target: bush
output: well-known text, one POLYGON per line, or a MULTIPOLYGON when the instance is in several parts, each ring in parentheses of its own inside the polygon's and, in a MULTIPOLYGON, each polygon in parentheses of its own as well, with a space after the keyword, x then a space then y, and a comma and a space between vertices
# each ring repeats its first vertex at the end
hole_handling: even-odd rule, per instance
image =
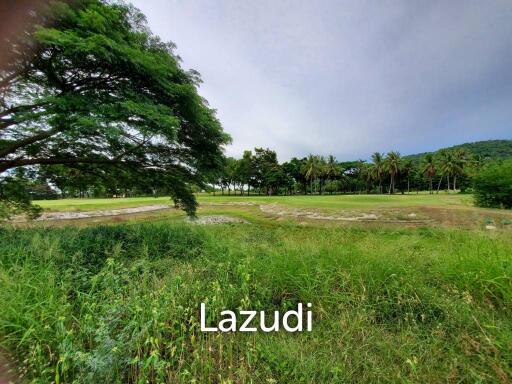
POLYGON ((4 177, 0 179, 0 222, 9 218, 14 215, 19 215, 23 214, 30 219, 36 219, 41 213, 43 208, 32 204, 32 198, 27 191, 27 181, 22 178, 14 177, 4 177))
POLYGON ((474 187, 475 202, 477 206, 486 207, 491 207, 512 208, 512 158, 505 161, 494 163, 483 169, 475 178, 474 187))

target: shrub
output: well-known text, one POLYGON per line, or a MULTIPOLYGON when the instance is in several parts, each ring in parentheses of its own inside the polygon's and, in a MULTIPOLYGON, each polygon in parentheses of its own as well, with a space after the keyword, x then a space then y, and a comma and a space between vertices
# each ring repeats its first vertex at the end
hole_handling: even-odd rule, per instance
POLYGON ((508 159, 508 160, 491 164, 482 170, 476 177, 474 187, 475 202, 477 206, 486 207, 493 207, 512 208, 512 159, 508 159))

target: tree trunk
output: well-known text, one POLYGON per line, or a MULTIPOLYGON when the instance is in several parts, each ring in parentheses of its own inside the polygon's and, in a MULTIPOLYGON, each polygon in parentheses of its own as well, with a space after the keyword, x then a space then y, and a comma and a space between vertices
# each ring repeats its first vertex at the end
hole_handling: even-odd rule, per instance
POLYGON ((455 173, 453 181, 453 189, 455 193, 456 190, 456 182, 457 176, 455 173))
POLYGON ((410 191, 410 180, 411 179, 407 178, 407 192, 409 195, 410 191))
POLYGON ((391 176, 390 189, 389 194, 394 194, 395 190, 395 175, 393 174, 391 174, 391 176))
POLYGON ((443 174, 440 178, 437 188, 437 195, 439 192, 441 183, 444 175, 443 174))

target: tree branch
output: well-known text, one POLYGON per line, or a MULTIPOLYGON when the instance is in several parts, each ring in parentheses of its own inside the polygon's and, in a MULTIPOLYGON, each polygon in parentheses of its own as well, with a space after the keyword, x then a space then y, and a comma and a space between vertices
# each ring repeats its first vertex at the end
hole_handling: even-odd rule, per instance
POLYGON ((14 72, 11 74, 5 77, 0 80, 0 89, 3 89, 8 87, 12 80, 13 80, 17 77, 27 72, 26 68, 23 68, 22 70, 14 72))
POLYGON ((28 111, 44 106, 50 104, 47 102, 40 102, 42 103, 37 103, 30 105, 20 105, 6 109, 0 112, 0 117, 3 117, 14 113, 28 111))
POLYGON ((16 121, 15 121, 11 119, 7 120, 0 120, 0 130, 3 130, 7 128, 12 125, 16 124, 16 121))
POLYGON ((0 157, 4 157, 15 152, 18 149, 34 143, 48 138, 54 135, 60 131, 54 127, 53 129, 46 131, 40 133, 14 142, 2 149, 0 149, 0 157))
POLYGON ((127 165, 138 165, 134 162, 130 162, 122 161, 119 159, 91 158, 34 158, 32 159, 4 160, 0 160, 0 173, 12 168, 23 166, 32 165, 45 165, 68 164, 109 164, 114 165, 118 164, 127 165))

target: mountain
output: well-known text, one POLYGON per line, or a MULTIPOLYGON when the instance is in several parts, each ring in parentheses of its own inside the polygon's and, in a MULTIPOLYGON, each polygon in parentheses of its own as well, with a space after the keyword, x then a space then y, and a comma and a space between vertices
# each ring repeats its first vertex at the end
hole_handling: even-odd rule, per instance
POLYGON ((480 155, 484 159, 499 159, 512 157, 512 140, 488 140, 486 141, 481 141, 461 144, 449 147, 443 148, 433 152, 427 152, 403 156, 403 158, 412 160, 415 162, 419 161, 428 153, 435 154, 444 149, 447 150, 465 149, 468 153, 480 155))

